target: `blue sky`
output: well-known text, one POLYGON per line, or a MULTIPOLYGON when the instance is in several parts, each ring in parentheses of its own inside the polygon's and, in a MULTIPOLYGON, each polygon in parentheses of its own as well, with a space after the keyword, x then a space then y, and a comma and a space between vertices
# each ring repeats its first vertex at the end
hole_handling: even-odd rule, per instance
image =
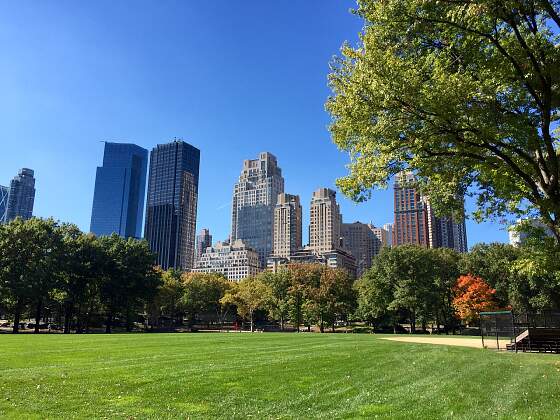
MULTIPOLYGON (((344 174, 348 157, 331 143, 327 127, 330 119, 323 106, 330 92, 327 86, 328 63, 345 39, 355 43, 362 22, 347 11, 355 5, 353 1, 327 0, 276 2, 240 0, 200 1, 101 1, 89 2, 3 2, 0 17, 0 143, 0 184, 6 185, 22 166, 36 170, 37 186, 35 215, 76 223, 82 230, 89 230, 96 167, 102 163, 103 140, 132 142, 149 149, 179 137, 201 149, 201 175, 197 228, 209 227, 217 240, 229 235, 231 193, 244 159, 255 158, 261 150, 275 153, 286 179, 286 192, 301 195, 306 221, 312 191, 321 186, 334 187, 335 179, 344 174)), ((368 203, 355 204, 338 194, 345 221, 370 221, 379 226, 393 219, 392 190, 376 192, 368 203)), ((504 227, 495 223, 476 224, 468 221, 469 244, 508 240, 504 227)))

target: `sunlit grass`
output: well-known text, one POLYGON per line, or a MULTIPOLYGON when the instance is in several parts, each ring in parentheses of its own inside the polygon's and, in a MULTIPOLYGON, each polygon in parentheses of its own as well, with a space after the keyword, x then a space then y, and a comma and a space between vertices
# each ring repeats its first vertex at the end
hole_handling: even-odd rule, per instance
POLYGON ((559 418, 560 412, 560 356, 498 353, 489 350, 393 342, 379 339, 371 335, 331 334, 200 334, 67 335, 0 335, 0 418, 311 418, 432 418, 436 417, 483 418, 559 418))

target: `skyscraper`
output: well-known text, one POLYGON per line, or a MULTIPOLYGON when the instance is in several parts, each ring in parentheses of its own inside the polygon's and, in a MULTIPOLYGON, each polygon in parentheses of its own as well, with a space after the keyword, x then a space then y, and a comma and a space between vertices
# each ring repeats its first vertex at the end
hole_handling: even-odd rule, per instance
POLYGON ((341 226, 341 234, 343 241, 343 248, 351 253, 356 260, 358 278, 368 269, 371 267, 373 258, 379 253, 382 247, 387 245, 387 232, 381 228, 377 228, 371 224, 365 224, 358 222, 353 223, 343 223, 341 226))
POLYGON ((393 226, 393 246, 405 244, 414 244, 424 246, 428 246, 427 216, 426 211, 425 202, 414 187, 415 178, 412 172, 402 172, 397 175, 394 185, 394 214, 395 218, 393 226))
POLYGON ((8 187, 2 186, 0 184, 0 224, 6 222, 7 210, 8 205, 9 189, 8 187))
POLYGON ((392 246, 393 239, 393 223, 386 223, 383 225, 383 229, 387 232, 387 246, 390 247, 392 246))
POLYGON ((468 252, 466 229, 464 219, 464 209, 462 215, 442 217, 437 217, 434 212, 427 197, 422 197, 414 187, 415 177, 412 172, 403 172, 398 174, 394 185, 395 207, 395 220, 393 226, 393 245, 414 244, 432 248, 444 247, 454 249, 459 252, 468 252))
POLYGON ((19 172, 17 176, 12 179, 8 199, 8 204, 6 214, 6 221, 10 221, 18 217, 20 217, 25 220, 30 219, 32 216, 35 194, 35 184, 34 171, 27 168, 22 168, 19 172))
POLYGON ((314 192, 311 202, 310 215, 309 238, 309 248, 316 253, 321 253, 340 248, 341 230, 342 217, 339 206, 336 201, 336 192, 326 188, 320 188, 314 192))
POLYGON ((271 254, 273 247, 273 232, 274 212, 279 194, 284 192, 284 181, 281 170, 278 166, 276 157, 270 153, 262 152, 257 160, 244 160, 242 172, 234 188, 232 211, 232 228, 231 241, 242 240, 245 245, 257 251, 259 255, 259 262, 261 267, 266 267, 266 258, 271 254))
POLYGON ((197 260, 203 255, 207 247, 212 247, 212 235, 211 235, 209 230, 207 229, 202 229, 198 235, 197 234, 196 249, 196 258, 197 260))
POLYGON ((466 231, 466 227, 464 219, 464 207, 461 214, 454 216, 437 217, 428 201, 426 201, 427 214, 428 220, 429 246, 433 248, 441 247, 453 249, 459 252, 467 252, 468 250, 466 231))
POLYGON ((145 194, 148 151, 134 144, 117 143, 105 142, 104 150, 103 165, 97 168, 91 219, 90 231, 98 236, 116 234, 126 238, 131 237, 138 238, 142 237, 142 228, 145 194))
POLYGON ((302 209, 299 196, 282 193, 278 197, 278 201, 274 213, 274 232, 273 236, 274 240, 273 255, 279 257, 287 257, 293 254, 302 247, 302 209))
POLYGON ((159 145, 151 151, 146 212, 145 235, 152 251, 157 254, 157 263, 163 268, 192 269, 194 264, 195 240, 199 176, 200 150, 183 141, 176 140, 168 144, 159 145))

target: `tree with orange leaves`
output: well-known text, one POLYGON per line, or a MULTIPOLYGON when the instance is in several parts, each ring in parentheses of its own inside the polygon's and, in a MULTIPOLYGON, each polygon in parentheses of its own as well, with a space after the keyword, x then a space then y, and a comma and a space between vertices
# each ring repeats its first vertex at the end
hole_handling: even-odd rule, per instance
POLYGON ((459 277, 453 289, 454 295, 453 305, 460 318, 468 323, 478 319, 480 312, 494 310, 498 308, 494 296, 496 290, 492 289, 482 278, 467 274, 459 277))

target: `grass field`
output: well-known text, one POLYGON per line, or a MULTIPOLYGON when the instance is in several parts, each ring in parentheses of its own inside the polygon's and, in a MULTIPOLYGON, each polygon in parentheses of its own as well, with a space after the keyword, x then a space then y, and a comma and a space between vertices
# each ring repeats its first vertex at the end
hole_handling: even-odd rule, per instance
POLYGON ((480 349, 395 342, 379 339, 373 335, 319 334, 216 334, 49 335, 0 335, 0 418, 339 418, 518 418, 560 418, 560 356, 498 353, 480 349))

